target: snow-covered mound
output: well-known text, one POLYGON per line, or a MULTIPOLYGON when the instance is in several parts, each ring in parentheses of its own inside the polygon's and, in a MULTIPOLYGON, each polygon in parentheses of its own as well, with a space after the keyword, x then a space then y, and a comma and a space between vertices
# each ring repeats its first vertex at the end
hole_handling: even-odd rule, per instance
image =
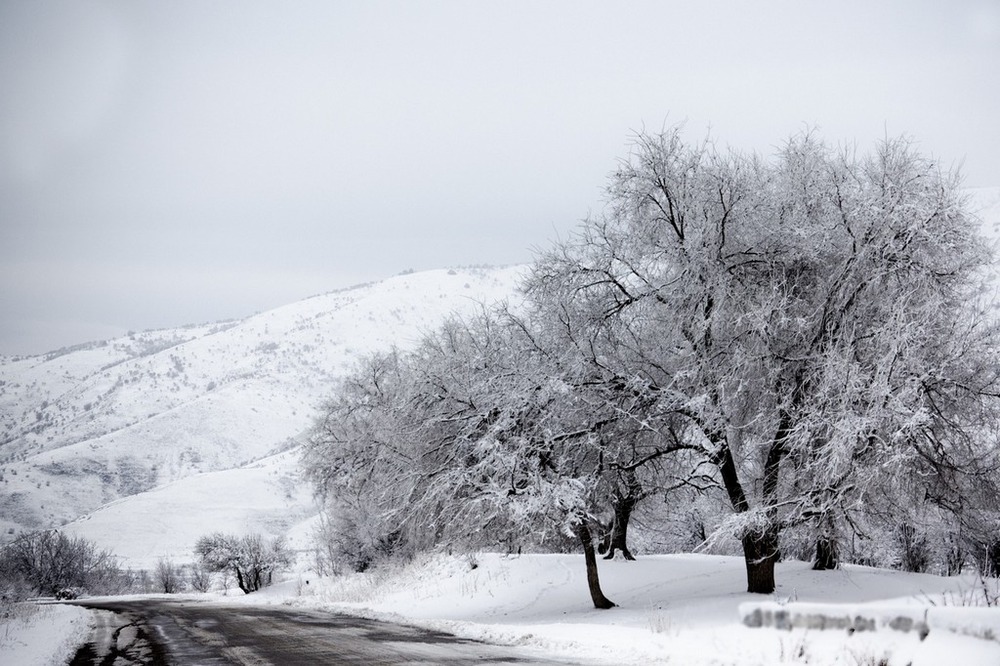
MULTIPOLYGON (((331 394, 336 380, 362 355, 394 345, 407 347, 449 314, 512 297, 523 268, 442 270, 403 275, 377 283, 322 295, 237 321, 136 334, 32 357, 0 357, 0 541, 18 530, 62 525, 107 503, 203 473, 233 469, 296 446, 296 437, 308 428, 319 404, 331 394)), ((191 504, 183 512, 208 506, 191 504)))

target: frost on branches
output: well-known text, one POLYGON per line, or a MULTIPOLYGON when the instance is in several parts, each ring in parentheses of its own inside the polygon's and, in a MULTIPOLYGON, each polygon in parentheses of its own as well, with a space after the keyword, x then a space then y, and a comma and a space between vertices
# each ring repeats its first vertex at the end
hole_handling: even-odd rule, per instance
POLYGON ((215 532, 198 538, 195 547, 195 553, 201 566, 211 572, 221 572, 234 576, 240 589, 247 595, 271 584, 275 572, 288 568, 292 564, 293 555, 288 549, 283 538, 278 537, 268 541, 262 535, 255 533, 240 535, 215 532))
POLYGON ((734 538, 744 551, 749 591, 771 593, 783 539, 797 554, 811 543, 818 568, 834 567, 843 556, 859 561, 889 544, 896 566, 916 568, 935 558, 960 567, 968 555, 1000 550, 996 537, 997 331, 984 306, 983 270, 993 262, 953 177, 901 140, 886 141, 867 157, 829 149, 810 134, 794 137, 772 158, 720 152, 710 143, 687 145, 677 129, 637 138, 608 185, 606 210, 584 222, 575 235, 540 254, 523 286, 523 307, 486 309, 475 319, 450 322, 410 353, 393 352, 364 362, 326 406, 303 456, 307 473, 328 504, 327 539, 344 563, 360 569, 382 556, 437 546, 564 549, 569 534, 585 552, 594 605, 610 607, 598 584, 593 541, 631 558, 627 542, 631 514, 651 496, 671 501, 722 496, 730 508, 708 543, 734 538), (926 545, 949 542, 944 555, 926 545))

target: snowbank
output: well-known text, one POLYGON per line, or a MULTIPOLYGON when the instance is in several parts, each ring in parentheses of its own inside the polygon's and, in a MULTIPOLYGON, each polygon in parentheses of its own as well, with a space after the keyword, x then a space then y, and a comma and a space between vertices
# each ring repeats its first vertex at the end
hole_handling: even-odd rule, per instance
POLYGON ((66 662, 75 652, 78 646, 87 640, 90 630, 90 611, 79 607, 66 605, 26 606, 23 613, 18 617, 0 622, 0 664, 24 666, 48 666, 66 662))

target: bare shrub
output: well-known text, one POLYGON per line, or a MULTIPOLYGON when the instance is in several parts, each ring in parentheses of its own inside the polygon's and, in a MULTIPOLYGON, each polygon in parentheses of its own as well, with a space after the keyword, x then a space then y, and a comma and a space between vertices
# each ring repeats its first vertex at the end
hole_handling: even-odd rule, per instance
POLYGON ((114 556, 108 550, 101 550, 92 542, 80 537, 70 537, 55 530, 23 533, 4 547, 0 559, 4 561, 3 568, 38 594, 55 596, 62 590, 76 589, 94 593, 112 593, 120 591, 127 581, 114 556))
POLYGON ((212 585, 212 572, 206 567, 200 563, 196 563, 191 568, 189 579, 189 583, 193 589, 199 592, 206 592, 210 590, 212 585))
POLYGON ((168 594, 172 594, 180 591, 182 584, 182 577, 179 567, 175 566, 170 559, 162 558, 158 560, 155 571, 155 579, 158 591, 168 594))

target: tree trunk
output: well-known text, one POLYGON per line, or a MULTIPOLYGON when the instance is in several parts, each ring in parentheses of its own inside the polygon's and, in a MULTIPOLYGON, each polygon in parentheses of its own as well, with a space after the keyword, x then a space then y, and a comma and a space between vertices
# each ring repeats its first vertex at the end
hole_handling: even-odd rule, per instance
MULTIPOLYGON (((774 572, 775 564, 779 558, 779 528, 775 523, 776 513, 774 506, 777 495, 781 462, 785 454, 785 446, 792 424, 791 414, 787 411, 783 410, 765 462, 762 487, 762 503, 765 508, 769 524, 762 532, 745 534, 742 539, 748 579, 748 592, 770 594, 775 591, 774 572)), ((797 387, 802 384, 797 379, 797 387)))
POLYGON ((905 572, 922 573, 927 570, 930 562, 929 549, 926 538, 912 525, 903 523, 900 527, 898 539, 902 550, 902 567, 905 572))
POLYGON ((608 525, 598 521, 599 534, 597 541, 597 553, 602 556, 607 554, 609 551, 612 538, 612 534, 614 529, 614 517, 608 525))
POLYGON ((591 534, 585 518, 581 518, 575 528, 584 550, 587 573, 587 580, 590 594, 596 609, 609 609, 615 607, 615 604, 606 598, 601 590, 597 565, 597 559, 591 534))
POLYGON ((1000 541, 994 541, 987 545, 985 551, 984 563, 982 568, 984 577, 1000 577, 1000 541))
POLYGON ((742 538, 747 575, 748 586, 747 591, 751 593, 772 594, 775 588, 774 568, 779 556, 778 547, 779 540, 776 531, 770 529, 760 534, 748 534, 742 538))
POLYGON ((237 578, 238 587, 245 593, 243 594, 249 594, 250 592, 241 570, 237 567, 235 571, 237 578))
POLYGON ((817 539, 815 559, 813 566, 813 570, 821 571, 828 570, 833 570, 839 567, 836 539, 828 536, 822 536, 817 539))
MULTIPOLYGON (((751 593, 772 594, 775 589, 774 568, 779 556, 779 527, 774 524, 775 512, 773 505, 777 491, 781 461, 784 455, 784 444, 790 428, 791 418, 787 412, 783 412, 775 437, 769 449, 764 468, 762 502, 766 509, 770 525, 760 533, 748 533, 741 536, 747 573, 747 590, 751 593)), ((750 506, 740 481, 732 451, 724 434, 717 431, 709 433, 709 440, 719 445, 719 449, 713 461, 718 467, 726 490, 734 510, 738 513, 749 512, 750 506)))
POLYGON ((618 499, 614 504, 614 517, 606 553, 603 559, 614 559, 616 550, 620 550, 625 559, 631 561, 635 560, 627 545, 627 532, 631 514, 637 501, 632 495, 618 499))

